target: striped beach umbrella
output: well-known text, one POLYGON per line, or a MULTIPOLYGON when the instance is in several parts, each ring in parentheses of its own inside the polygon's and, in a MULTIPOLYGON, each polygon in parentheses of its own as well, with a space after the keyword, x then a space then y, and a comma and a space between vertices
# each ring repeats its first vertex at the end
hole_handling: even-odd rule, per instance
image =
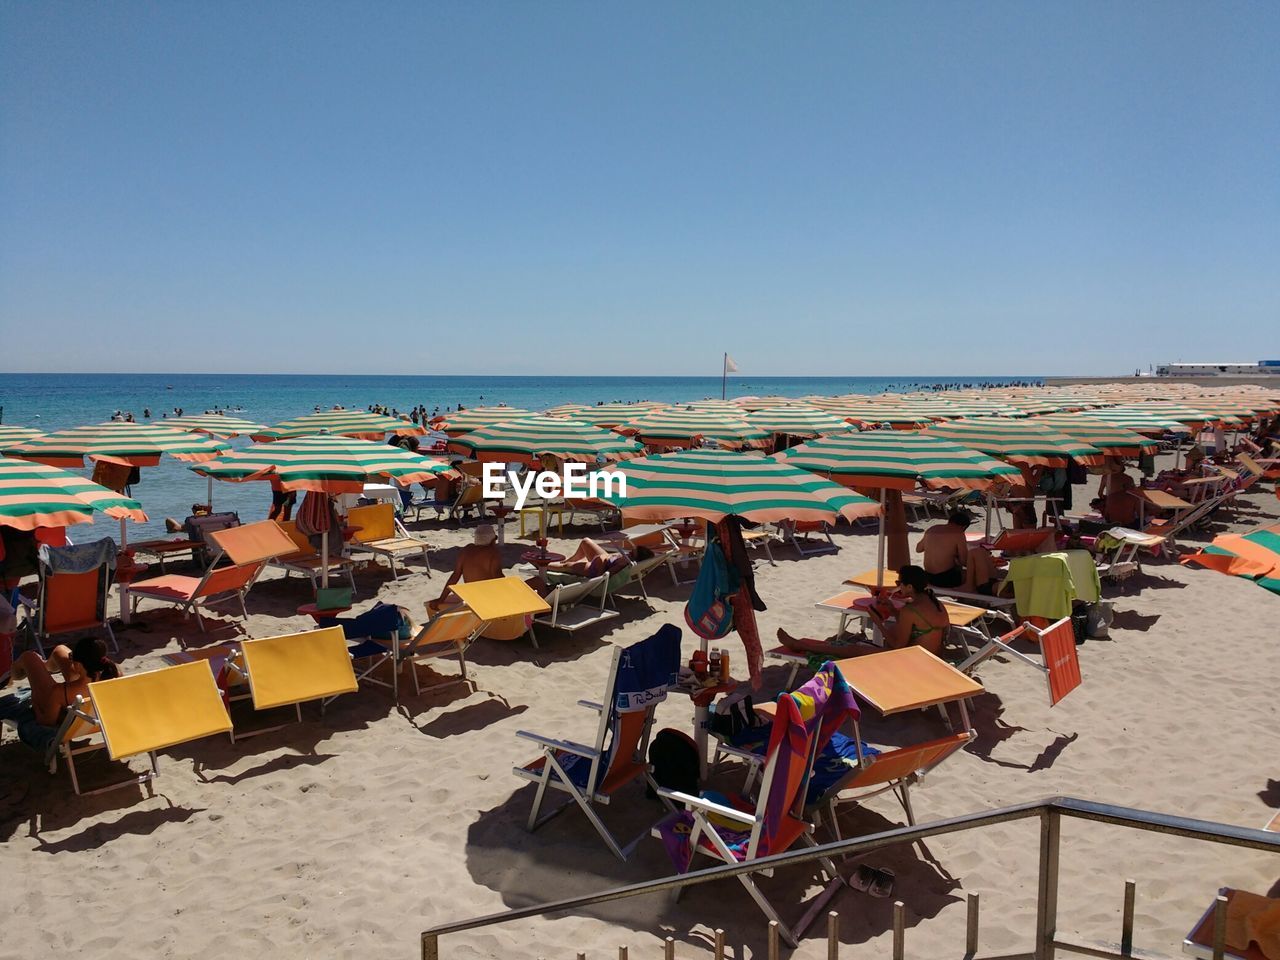
POLYGON ((645 413, 617 426, 620 432, 634 435, 643 443, 654 447, 693 446, 698 439, 714 441, 722 446, 735 448, 764 446, 770 438, 769 433, 747 422, 741 410, 736 413, 694 408, 689 406, 669 406, 645 413))
POLYGON ((1016 419, 1000 417, 975 417, 936 424, 925 429, 926 434, 948 439, 965 447, 1021 465, 1065 466, 1069 457, 1085 465, 1101 464, 1105 459, 1103 452, 1096 447, 1027 419, 1016 419))
POLYGON ((1161 436, 1166 433, 1181 434, 1189 434, 1189 428, 1180 422, 1144 409, 1140 406, 1113 406, 1090 409, 1082 413, 1088 417, 1147 436, 1161 436))
POLYGON ((0 525, 29 531, 39 527, 63 527, 75 524, 92 522, 94 512, 100 512, 115 519, 145 522, 147 518, 140 503, 66 470, 24 460, 0 457, 0 525))
POLYGON ((1096 447, 1109 456, 1135 457, 1158 452, 1160 443, 1140 434, 1106 422, 1084 413, 1054 413, 1036 415, 1031 422, 1041 423, 1050 428, 1096 447))
POLYGON ((936 411, 928 412, 901 402, 882 401, 866 396, 857 395, 853 397, 821 398, 811 398, 808 402, 833 415, 866 426, 877 426, 886 425, 899 430, 915 429, 931 424, 943 416, 936 411))
POLYGON ((46 435, 40 431, 20 427, 0 425, 0 449, 4 449, 10 446, 28 441, 46 435))
POLYGON ((156 465, 162 456, 167 454, 183 461, 200 462, 215 458, 230 447, 221 440, 159 425, 113 421, 105 423, 59 431, 24 442, 8 445, 1 451, 5 455, 63 467, 83 467, 85 457, 139 467, 156 465))
POLYGON ((333 435, 317 435, 254 445, 191 468, 202 475, 229 481, 250 481, 277 478, 283 490, 321 491, 330 494, 361 493, 366 482, 386 478, 405 484, 424 481, 450 469, 448 464, 386 443, 333 435))
POLYGON ((252 434, 254 441, 268 442, 316 435, 326 433, 339 436, 353 437, 370 440, 381 440, 388 434, 407 435, 423 435, 426 429, 407 420, 359 410, 331 410, 303 415, 252 434))
POLYGON ((469 408, 452 413, 448 413, 436 418, 432 422, 432 426, 447 433, 452 438, 487 425, 534 415, 532 412, 521 408, 500 405, 498 406, 469 408))
POLYGON ((1016 467, 993 459, 982 453, 927 433, 878 430, 817 438, 773 455, 772 459, 827 476, 839 483, 856 487, 912 490, 919 484, 931 488, 985 489, 1002 481, 1020 482, 1021 476, 1016 467))
POLYGON ((545 415, 576 420, 605 428, 612 428, 650 410, 659 408, 666 405, 656 402, 639 402, 635 403, 581 404, 563 404, 545 411, 545 415))
POLYGON ((1229 534, 1216 537, 1209 546, 1197 553, 1180 557, 1181 563, 1192 563, 1227 574, 1250 579, 1274 593, 1280 593, 1280 523, 1275 523, 1244 534, 1229 534))
POLYGON ((1211 413, 1196 406, 1174 401, 1148 400, 1136 406, 1142 410, 1163 418, 1177 421, 1193 429, 1200 429, 1216 422, 1239 423, 1238 419, 1230 417, 1216 417, 1211 413))
POLYGON ((785 406, 791 406, 804 402, 796 397, 787 397, 774 395, 766 396, 747 396, 734 398, 732 402, 739 406, 743 410, 751 412, 785 406))
POLYGON ((834 520, 841 516, 851 519, 879 514, 878 503, 794 466, 756 455, 724 450, 704 449, 656 455, 626 462, 616 469, 626 477, 626 496, 611 495, 625 517, 655 521, 694 517, 716 522, 730 515, 758 522, 788 520, 834 520))
POLYGON ((854 428, 848 421, 834 414, 806 404, 793 404, 768 407, 747 414, 746 419, 748 423, 762 430, 772 433, 804 437, 847 432, 854 428))
POLYGON ((492 462, 533 461, 543 454, 552 454, 563 459, 593 464, 601 459, 614 460, 637 456, 643 451, 639 443, 611 431, 580 421, 542 416, 529 416, 484 426, 451 439, 448 444, 448 450, 473 459, 492 462))
POLYGON ((197 415, 166 418, 158 422, 170 428, 195 433, 201 433, 225 439, 256 434, 268 430, 267 426, 238 418, 217 414, 197 415))

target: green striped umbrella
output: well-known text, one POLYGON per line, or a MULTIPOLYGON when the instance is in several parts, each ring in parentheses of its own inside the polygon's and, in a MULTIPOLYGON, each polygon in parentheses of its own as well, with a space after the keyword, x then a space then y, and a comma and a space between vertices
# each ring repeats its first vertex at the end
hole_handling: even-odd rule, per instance
POLYGON ((165 418, 158 422, 170 428, 189 432, 206 434, 224 439, 261 433, 268 430, 267 426, 238 418, 217 414, 200 415, 165 418))
POLYGON ((624 517, 656 521, 693 517, 717 522, 729 514, 759 522, 785 520, 834 520, 841 516, 851 519, 879 514, 879 504, 811 473, 772 459, 732 451, 705 449, 657 455, 629 461, 616 468, 626 478, 626 495, 608 497, 621 508, 624 517))
POLYGON ((765 445, 770 437, 769 433, 747 422, 740 411, 736 414, 687 406, 670 406, 644 413, 618 426, 620 432, 636 435, 643 443, 653 446, 693 446, 698 438, 714 441, 726 447, 756 447, 765 445))
POLYGON ((918 406, 909 406, 900 402, 880 401, 866 396, 856 395, 852 397, 826 398, 812 398, 810 403, 835 416, 869 426, 878 426, 887 424, 894 429, 914 429, 931 424, 941 417, 936 411, 924 412, 918 406))
POLYGON ((385 443, 334 435, 318 435, 258 444, 191 468, 202 475, 232 481, 278 479, 283 490, 317 491, 330 494, 361 493, 366 482, 386 477, 404 484, 423 481, 450 469, 448 464, 385 443))
POLYGON ((1189 433, 1188 427, 1176 420, 1137 407, 1123 406, 1093 408, 1082 414, 1102 422, 1148 436, 1160 436, 1166 433, 1183 434, 1189 433))
POLYGON ((639 444, 614 432, 578 421, 544 416, 530 416, 484 426, 452 439, 448 443, 448 450, 480 461, 505 462, 520 460, 533 461, 543 454, 551 454, 569 460, 592 463, 602 459, 615 460, 639 455, 642 451, 639 444))
POLYGON ((1134 457, 1158 452, 1160 443, 1138 433, 1119 427, 1083 413, 1053 413, 1034 416, 1032 422, 1041 423, 1050 428, 1096 447, 1109 456, 1134 457))
POLYGON ((1239 424, 1239 419, 1228 417, 1216 417, 1211 413, 1196 406, 1174 401, 1149 400, 1135 406, 1140 409, 1166 419, 1176 420, 1195 430, 1219 421, 1229 423, 1233 421, 1239 424))
POLYGON ((1106 457, 1098 448, 1029 420, 998 417, 974 417, 932 425, 924 433, 953 441, 964 446, 1018 464, 1063 467, 1070 456, 1085 465, 1101 464, 1106 457))
POLYGON ((24 460, 0 458, 0 525, 29 531, 39 527, 63 527, 75 524, 92 522, 95 510, 115 519, 144 522, 148 519, 138 502, 66 470, 24 460))
POLYGON ((455 437, 475 429, 492 424, 534 415, 531 411, 520 408, 498 405, 500 406, 470 408, 443 415, 432 420, 432 426, 447 433, 451 437, 455 437))
POLYGON ((774 395, 766 396, 748 396, 735 398, 732 402, 736 404, 743 410, 751 412, 785 406, 793 406, 805 402, 795 397, 786 397, 774 395))
POLYGON ((1198 553, 1180 557, 1181 563, 1194 563, 1220 572, 1253 580, 1273 593, 1280 593, 1280 522, 1243 534, 1229 534, 1216 537, 1211 544, 1198 553))
POLYGON ((928 487, 983 489, 1003 480, 1020 482, 1021 476, 1017 468, 928 433, 887 430, 879 430, 817 438, 773 455, 772 459, 827 476, 840 483, 856 487, 912 490, 919 484, 928 487))
POLYGON ((639 402, 635 403, 613 403, 593 405, 587 404, 564 404, 550 409, 545 412, 547 416, 562 417, 591 424, 598 427, 612 428, 650 410, 659 408, 666 405, 654 402, 639 402))
POLYGON ((25 442, 46 435, 40 431, 26 428, 0 425, 0 449, 5 449, 10 446, 25 442))
POLYGON ((382 439, 389 433, 400 435, 420 435, 426 433, 425 429, 407 420, 359 410, 331 410, 303 415, 252 434, 254 441, 267 442, 317 435, 323 433, 372 440, 382 439))
POLYGON ((223 441, 159 425, 113 421, 105 423, 59 431, 24 442, 8 445, 1 452, 5 455, 34 461, 53 466, 83 467, 85 457, 136 466, 155 466, 164 453, 184 461, 199 462, 215 458, 230 447, 223 441))
POLYGON ((847 432, 854 428, 848 421, 838 416, 807 404, 792 404, 768 407, 747 414, 746 421, 759 429, 772 433, 806 437, 847 432))

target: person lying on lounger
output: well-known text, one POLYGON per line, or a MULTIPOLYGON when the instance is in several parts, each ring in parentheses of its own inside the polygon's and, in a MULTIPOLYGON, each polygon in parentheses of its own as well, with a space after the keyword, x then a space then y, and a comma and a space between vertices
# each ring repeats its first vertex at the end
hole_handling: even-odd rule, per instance
POLYGON ((792 637, 780 628, 777 633, 779 641, 789 648, 803 652, 836 653, 841 657, 859 656, 879 652, 883 649, 894 649, 917 645, 941 657, 945 637, 950 624, 946 609, 930 588, 927 573, 920 567, 908 564, 898 570, 899 583, 894 597, 906 602, 892 617, 884 617, 874 606, 870 612, 885 638, 884 648, 867 643, 839 644, 834 636, 825 640, 792 637))
POLYGON ((547 571, 572 574, 584 577, 593 577, 619 569, 628 562, 626 558, 618 554, 611 553, 591 538, 584 538, 572 555, 561 561, 547 565, 547 571))
POLYGON ((88 697, 88 683, 97 681, 116 678, 119 674, 118 666, 106 656, 106 645, 100 638, 86 637, 77 642, 74 649, 62 644, 55 647, 47 661, 35 650, 27 650, 14 662, 12 675, 15 680, 26 677, 30 685, 30 704, 37 722, 43 726, 57 728, 78 696, 88 697), (54 671, 61 674, 61 681, 54 678, 54 671))

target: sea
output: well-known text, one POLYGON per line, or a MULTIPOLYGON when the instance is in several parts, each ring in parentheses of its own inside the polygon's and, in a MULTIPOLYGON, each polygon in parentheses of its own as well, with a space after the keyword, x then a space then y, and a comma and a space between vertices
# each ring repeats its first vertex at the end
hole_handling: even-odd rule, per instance
MULTIPOLYGON (((133 414, 136 421, 161 423, 178 408, 188 416, 221 409, 231 415, 269 425, 336 405, 363 410, 374 404, 406 412, 420 405, 430 411, 502 404, 537 412, 564 403, 653 401, 676 402, 721 397, 721 377, 392 376, 226 374, 0 374, 0 424, 50 431, 108 421, 116 412, 133 414)), ((890 392, 1039 383, 1040 377, 760 377, 733 373, 725 384, 727 396, 880 394, 890 392)), ((165 457, 158 466, 143 469, 131 492, 151 518, 145 524, 129 523, 129 540, 164 536, 164 517, 186 518, 193 503, 206 501, 208 481, 192 472, 187 464, 165 457)), ((214 482, 214 509, 236 511, 244 522, 265 517, 271 500, 267 484, 214 482)), ((72 534, 79 541, 113 534, 119 540, 117 523, 100 516, 91 530, 84 525, 72 534)), ((244 437, 230 441, 233 447, 245 447, 252 441, 244 437)))

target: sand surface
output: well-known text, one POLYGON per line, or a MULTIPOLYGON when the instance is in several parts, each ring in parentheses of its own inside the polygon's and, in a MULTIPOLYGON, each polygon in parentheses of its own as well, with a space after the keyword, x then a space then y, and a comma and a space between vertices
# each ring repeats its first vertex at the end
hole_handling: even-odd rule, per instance
MULTIPOLYGON (((621 617, 575 636, 541 630, 541 646, 483 641, 471 649, 477 690, 403 696, 400 709, 376 686, 338 700, 322 717, 314 704, 304 709, 304 722, 232 745, 223 736, 165 752, 154 799, 133 788, 78 799, 61 769, 53 778, 11 734, 0 749, 0 871, 8 891, 0 934, 0 957, 417 957, 419 931, 429 926, 667 875, 672 868, 659 842, 646 839, 628 863, 617 862, 575 809, 530 835, 523 827, 534 791, 510 772, 536 755, 517 729, 589 741, 594 719, 574 701, 601 697, 612 648, 647 636, 664 622, 679 622, 686 591, 661 575, 650 579, 652 599, 620 598, 621 617)), ((1156 560, 1138 578, 1105 588, 1117 611, 1111 637, 1080 648, 1085 685, 1051 711, 1038 673, 1012 662, 991 662, 979 672, 987 692, 975 702, 976 741, 913 792, 921 822, 1057 794, 1236 824, 1261 827, 1280 807, 1278 698, 1280 598, 1246 581, 1156 560)), ((1064 826, 1059 933, 1089 939, 1118 938, 1123 879, 1137 880, 1137 946, 1169 954, 1221 884, 1280 894, 1275 857, 1080 822, 1064 826)), ((870 862, 893 868, 908 912, 908 956, 961 956, 967 893, 982 894, 981 954, 1029 951, 1034 928, 1038 827, 1028 821, 875 854, 870 862)), ((660 957, 662 937, 674 936, 679 956, 703 952, 715 927, 726 928, 731 956, 764 956, 764 919, 736 880, 690 890, 677 905, 663 895, 608 904, 580 915, 526 920, 443 939, 446 957, 611 957, 626 943, 633 957, 660 957)), ((835 621, 812 605, 875 560, 874 527, 838 532, 839 554, 799 559, 782 547, 758 571, 762 635, 779 628, 826 637, 835 621)), ((424 522, 421 531, 440 547, 431 581, 420 573, 391 582, 384 565, 357 573, 361 601, 394 600, 419 611, 470 531, 424 522)), ((127 671, 160 666, 162 654, 235 635, 242 625, 231 622, 204 635, 169 611, 143 609, 148 630, 121 633, 127 671)), ((843 957, 887 956, 891 932, 891 903, 846 888, 830 904, 842 915, 843 957)), ((310 598, 303 580, 261 582, 250 598, 249 636, 266 636, 308 627, 293 609, 310 598)), ((864 732, 875 743, 904 744, 945 734, 937 713, 880 718, 867 709, 864 732)), ((603 816, 622 839, 643 833, 662 811, 637 788, 622 792, 603 816)), ((818 871, 799 866, 760 882, 790 920, 819 885, 818 871)), ((845 810, 844 834, 869 833, 904 821, 901 807, 887 794, 845 810)), ((1246 529, 1278 514, 1276 497, 1256 489, 1207 533, 1246 529)), ((688 699, 672 697, 660 709, 658 725, 691 728, 688 699)), ((86 780, 120 774, 118 765, 92 758, 83 767, 86 780)), ((824 956, 820 923, 796 955, 824 956)), ((765 681, 776 692, 787 670, 772 665, 765 681)), ((241 726, 263 722, 237 708, 241 726)), ((529 545, 508 543, 510 560, 529 545)))

